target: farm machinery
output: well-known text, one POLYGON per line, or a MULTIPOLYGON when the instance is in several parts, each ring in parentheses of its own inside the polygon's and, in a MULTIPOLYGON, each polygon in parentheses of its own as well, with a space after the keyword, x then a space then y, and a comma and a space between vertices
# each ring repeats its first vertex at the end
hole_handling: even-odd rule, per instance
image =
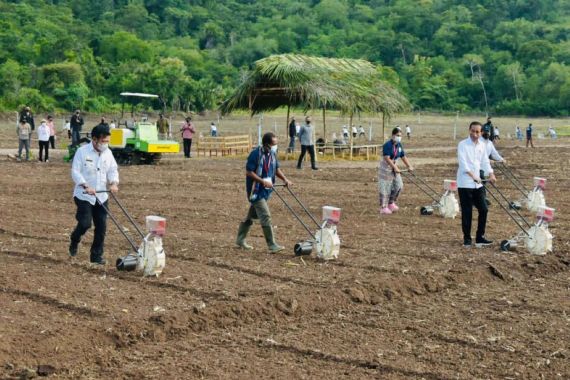
POLYGON ((509 201, 509 208, 520 210, 523 205, 531 211, 536 213, 542 207, 546 207, 544 192, 546 185, 546 178, 534 177, 533 182, 533 189, 529 191, 524 186, 520 180, 510 168, 504 162, 497 162, 495 166, 514 187, 517 191, 521 193, 522 197, 519 201, 509 201))
MULTIPOLYGON (((124 108, 125 102, 123 100, 121 116, 118 127, 110 130, 111 134, 110 139, 109 146, 118 164, 125 165, 151 164, 159 162, 163 154, 179 153, 179 146, 178 142, 169 140, 159 140, 157 128, 155 124, 148 121, 144 116, 141 121, 134 120, 134 106, 136 102, 132 102, 131 117, 129 120, 124 119, 124 108)), ((64 161, 68 162, 72 161, 75 153, 80 146, 91 141, 89 132, 86 132, 77 145, 72 144, 68 146, 68 152, 64 157, 64 161)), ((139 93, 134 93, 124 92, 120 94, 125 99, 157 99, 158 95, 139 93)))
POLYGON ((457 182, 454 180, 444 180, 444 191, 441 195, 421 177, 417 176, 414 172, 408 171, 402 171, 401 173, 413 184, 434 201, 429 205, 421 207, 420 212, 421 215, 432 215, 435 211, 441 216, 445 218, 455 218, 459 212, 459 204, 454 194, 457 190, 457 182))
POLYGON ((340 239, 337 232, 337 226, 340 219, 341 208, 329 206, 323 206, 323 220, 320 224, 288 186, 280 185, 275 185, 273 189, 276 195, 279 197, 286 207, 299 222, 309 234, 309 239, 298 243, 294 247, 295 256, 310 255, 315 249, 318 258, 324 260, 332 260, 338 258, 340 247, 340 239), (295 200, 316 227, 315 233, 309 227, 295 211, 276 187, 285 187, 288 191, 289 195, 295 200))
POLYGON ((143 272, 145 276, 154 276, 158 277, 162 272, 165 266, 165 253, 163 248, 162 239, 165 233, 166 227, 166 219, 154 215, 146 217, 146 226, 148 231, 145 236, 141 229, 124 207, 115 194, 109 191, 98 191, 98 193, 105 192, 109 193, 115 202, 139 235, 142 241, 138 247, 133 238, 127 233, 128 229, 122 227, 116 218, 105 205, 96 198, 98 203, 103 207, 117 228, 129 243, 132 249, 127 255, 120 257, 116 260, 116 268, 120 271, 133 271, 135 270, 143 272))
POLYGON ((555 209, 540 205, 536 211, 536 220, 534 224, 526 218, 519 212, 519 208, 512 207, 512 202, 499 190, 495 184, 489 181, 483 181, 486 191, 517 226, 520 230, 516 235, 509 239, 503 240, 500 245, 502 251, 508 251, 522 244, 531 254, 538 255, 544 255, 548 252, 551 252, 553 248, 553 236, 549 230, 549 225, 554 219, 554 215, 555 209))
MULTIPOLYGON (((140 121, 134 121, 134 102, 132 102, 131 119, 124 121, 124 123, 119 122, 119 128, 111 129, 111 133, 109 145, 118 164, 128 165, 149 164, 157 163, 161 158, 163 153, 179 153, 179 145, 177 141, 163 140, 159 140, 157 126, 153 123, 149 122, 144 118, 140 121)), ((159 96, 151 94, 122 92, 120 95, 127 99, 154 99, 159 96)), ((121 119, 123 121, 124 114, 124 101, 121 119)))

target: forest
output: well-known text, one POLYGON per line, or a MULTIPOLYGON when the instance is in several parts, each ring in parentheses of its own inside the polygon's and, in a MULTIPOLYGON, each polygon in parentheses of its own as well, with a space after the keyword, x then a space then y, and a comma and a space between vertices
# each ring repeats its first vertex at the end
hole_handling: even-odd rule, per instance
POLYGON ((325 57, 362 58, 378 66, 378 75, 398 88, 407 96, 413 109, 440 112, 470 111, 537 116, 569 116, 570 106, 570 0, 309 0, 305 1, 285 0, 45 0, 10 1, 0 0, 0 111, 13 111, 27 103, 36 111, 69 110, 77 108, 92 112, 105 112, 117 108, 121 91, 149 92, 160 95, 160 107, 167 111, 200 111, 216 109, 233 91, 256 60, 273 54, 294 53, 325 57))

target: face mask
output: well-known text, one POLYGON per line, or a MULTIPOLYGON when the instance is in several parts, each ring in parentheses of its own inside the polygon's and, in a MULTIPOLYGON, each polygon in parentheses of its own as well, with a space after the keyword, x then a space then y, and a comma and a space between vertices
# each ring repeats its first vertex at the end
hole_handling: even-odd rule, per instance
POLYGON ((395 136, 394 139, 395 142, 400 143, 402 138, 401 136, 395 136))
POLYGON ((278 149, 278 145, 273 145, 272 147, 271 145, 271 150, 273 153, 277 153, 278 149))
POLYGON ((98 151, 102 153, 103 152, 107 150, 109 144, 99 144, 98 142, 97 147, 98 151))
POLYGON ((489 138, 489 134, 487 133, 483 133, 482 136, 484 139, 488 140, 489 138))

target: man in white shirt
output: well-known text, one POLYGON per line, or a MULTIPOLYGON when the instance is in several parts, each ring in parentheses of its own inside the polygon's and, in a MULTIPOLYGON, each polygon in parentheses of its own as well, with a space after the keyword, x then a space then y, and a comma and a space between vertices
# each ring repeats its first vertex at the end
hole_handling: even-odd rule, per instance
POLYGON ((411 138, 411 127, 408 125, 406 125, 405 130, 406 130, 406 134, 409 141, 411 138))
POLYGON ((458 161, 459 165, 457 173, 457 180, 462 216, 462 227, 464 238, 464 246, 469 248, 472 244, 471 233, 472 213, 473 205, 478 209, 478 224, 475 243, 477 247, 489 245, 493 242, 485 238, 485 232, 488 209, 485 200, 485 192, 480 175, 481 171, 489 175, 489 181, 494 183, 496 179, 490 164, 489 157, 486 146, 481 140, 482 125, 478 122, 471 122, 469 129, 469 137, 458 144, 458 161))
POLYGON ((77 208, 76 219, 78 223, 71 235, 69 253, 72 258, 77 255, 78 246, 81 238, 91 226, 91 220, 95 227, 93 241, 90 252, 90 262, 104 266, 105 262, 103 258, 108 202, 107 185, 109 184, 109 190, 114 193, 118 192, 119 177, 117 164, 109 147, 110 131, 108 126, 98 125, 91 131, 92 141, 80 147, 75 154, 72 165, 71 175, 75 185, 73 196, 77 208))

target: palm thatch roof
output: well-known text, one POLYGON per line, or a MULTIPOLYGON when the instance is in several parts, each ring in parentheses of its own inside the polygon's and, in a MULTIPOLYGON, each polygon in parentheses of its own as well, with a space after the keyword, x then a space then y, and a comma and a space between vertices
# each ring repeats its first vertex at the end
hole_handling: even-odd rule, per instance
POLYGON ((285 54, 272 56, 256 61, 253 69, 245 75, 235 93, 222 104, 220 108, 223 114, 227 114, 236 109, 248 109, 254 114, 275 109, 284 106, 299 106, 308 109, 322 108, 339 110, 344 114, 352 115, 360 112, 383 113, 389 116, 405 110, 408 106, 408 101, 397 89, 381 79, 377 68, 368 61, 356 59, 342 59, 315 57, 293 54, 285 54))

